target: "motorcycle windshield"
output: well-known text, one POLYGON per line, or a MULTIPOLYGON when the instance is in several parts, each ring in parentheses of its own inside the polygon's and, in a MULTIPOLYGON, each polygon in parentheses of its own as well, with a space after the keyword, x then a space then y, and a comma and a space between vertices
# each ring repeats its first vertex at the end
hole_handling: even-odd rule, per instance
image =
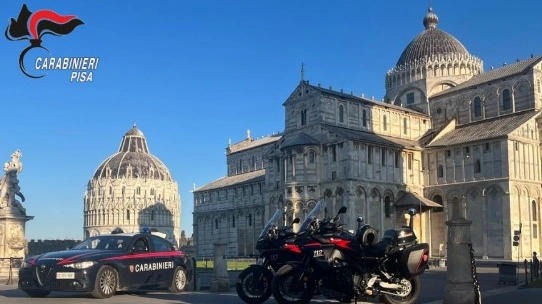
POLYGON ((323 201, 319 201, 311 210, 307 215, 303 222, 302 223, 298 231, 298 234, 305 232, 312 222, 322 215, 324 214, 324 210, 325 208, 324 203, 323 201))
POLYGON ((263 237, 267 235, 268 231, 274 227, 278 227, 278 224, 279 222, 282 218, 282 211, 279 209, 277 209, 273 216, 270 219, 264 227, 261 232, 259 236, 259 238, 263 237))

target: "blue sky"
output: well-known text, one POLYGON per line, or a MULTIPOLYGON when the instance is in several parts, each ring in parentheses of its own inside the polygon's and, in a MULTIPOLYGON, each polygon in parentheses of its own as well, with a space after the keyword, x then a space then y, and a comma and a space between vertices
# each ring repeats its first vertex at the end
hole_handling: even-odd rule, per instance
POLYGON ((386 71, 394 67, 402 51, 423 29, 422 21, 430 2, 439 19, 439 27, 461 41, 470 53, 483 59, 485 70, 542 53, 540 3, 525 0, 492 2, 459 0, 451 1, 272 0, 263 1, 246 0, 120 1, 21 1, 3 0, 0 13, 6 29, 10 17, 16 18, 24 2, 31 11, 49 9, 63 15, 75 15, 85 23, 66 36, 44 35, 42 44, 50 53, 37 49, 31 50, 28 56, 87 56, 100 57, 98 69, 93 72, 93 81, 85 83, 70 82, 70 71, 51 71, 42 79, 32 79, 22 74, 18 64, 19 54, 30 42, 0 39, 0 92, 3 135, 0 141, 0 161, 8 162, 13 151, 21 149, 24 168, 19 177, 28 215, 36 216, 26 226, 27 239, 83 238, 83 197, 87 183, 100 163, 118 149, 122 136, 136 123, 146 136, 151 152, 165 163, 178 184, 182 202, 181 230, 192 233, 193 185, 199 187, 226 174, 225 151, 229 140, 236 143, 244 138, 248 128, 254 138, 280 132, 284 126, 283 102, 299 82, 301 62, 305 64, 305 78, 312 83, 378 99, 384 96, 384 79, 386 71))

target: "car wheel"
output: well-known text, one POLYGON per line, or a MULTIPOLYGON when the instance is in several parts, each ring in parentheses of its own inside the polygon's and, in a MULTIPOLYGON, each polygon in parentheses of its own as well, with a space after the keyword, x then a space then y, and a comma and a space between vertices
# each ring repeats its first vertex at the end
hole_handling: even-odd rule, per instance
POLYGON ((109 298, 114 295, 118 285, 118 276, 116 270, 110 266, 105 265, 100 268, 96 276, 94 287, 92 294, 93 297, 102 299, 105 298, 109 298))
POLYGON ((48 296, 51 292, 52 291, 42 290, 25 290, 25 293, 29 296, 33 298, 43 298, 48 296))
POLYGON ((171 285, 169 289, 170 291, 175 293, 179 293, 183 292, 186 287, 187 283, 187 273, 185 269, 179 266, 177 267, 176 267, 171 285))

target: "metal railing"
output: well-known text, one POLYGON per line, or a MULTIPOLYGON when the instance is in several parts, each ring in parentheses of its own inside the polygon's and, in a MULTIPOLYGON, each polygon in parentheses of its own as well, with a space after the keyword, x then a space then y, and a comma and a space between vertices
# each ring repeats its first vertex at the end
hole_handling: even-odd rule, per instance
POLYGON ((8 279, 6 283, 6 285, 12 285, 13 283, 13 268, 15 267, 14 264, 17 260, 18 264, 22 262, 24 258, 22 257, 10 257, 8 258, 0 258, 0 262, 1 261, 9 260, 9 266, 8 279))

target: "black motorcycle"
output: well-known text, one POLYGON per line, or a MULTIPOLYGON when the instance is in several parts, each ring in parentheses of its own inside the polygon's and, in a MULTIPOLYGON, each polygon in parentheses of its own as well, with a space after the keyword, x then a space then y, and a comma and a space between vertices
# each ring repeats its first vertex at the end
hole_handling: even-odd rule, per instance
MULTIPOLYGON (((286 226, 279 228, 277 225, 282 218, 282 212, 278 209, 262 230, 257 241, 256 248, 259 252, 260 256, 259 263, 251 265, 242 271, 239 275, 236 282, 236 291, 240 298, 245 302, 251 304, 258 304, 267 300, 271 295, 271 283, 275 272, 288 261, 296 260, 301 251, 296 246, 290 246, 289 241, 293 241, 295 234, 292 230, 292 226, 286 226)), ((299 218, 293 220, 294 225, 300 222, 299 218)))
POLYGON ((412 304, 418 299, 420 291, 420 282, 419 275, 423 273, 427 267, 429 247, 427 243, 418 243, 412 228, 412 218, 414 211, 410 211, 411 219, 408 227, 387 230, 382 240, 377 242, 377 231, 369 225, 360 225, 354 235, 339 225, 339 215, 346 212, 346 207, 342 206, 336 217, 329 220, 319 221, 318 216, 325 209, 320 201, 311 211, 299 229, 295 242, 302 250, 302 256, 298 262, 288 262, 276 272, 272 285, 272 292, 275 299, 282 304, 298 304, 310 302, 315 289, 328 298, 346 302, 371 297, 376 298, 388 304, 412 304))

